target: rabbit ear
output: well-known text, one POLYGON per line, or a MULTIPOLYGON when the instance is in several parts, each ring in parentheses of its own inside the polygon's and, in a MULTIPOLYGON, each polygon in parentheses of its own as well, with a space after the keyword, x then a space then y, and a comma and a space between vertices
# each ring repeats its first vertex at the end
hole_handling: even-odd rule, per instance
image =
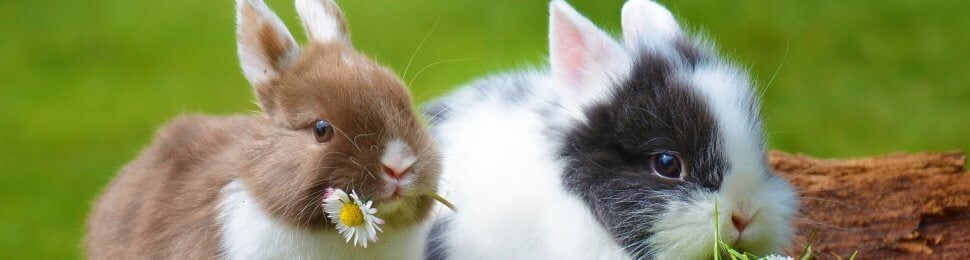
POLYGON ((564 1, 553 1, 550 5, 550 66, 555 79, 567 98, 571 99, 581 106, 587 101, 596 97, 603 93, 609 82, 610 77, 615 73, 627 67, 629 63, 629 57, 623 48, 610 36, 580 14, 564 1))
POLYGON ((279 72, 299 52, 299 48, 294 39, 283 23, 265 4, 262 0, 237 0, 236 6, 237 12, 237 42, 240 64, 247 80, 254 86, 262 85, 279 76, 279 72))
POLYGON ((348 29, 345 20, 341 11, 333 0, 296 0, 296 8, 299 15, 301 17, 302 23, 311 41, 323 43, 328 43, 336 41, 349 42, 349 38, 348 29))
POLYGON ((621 20, 626 47, 630 50, 638 50, 643 48, 656 50, 667 48, 674 39, 681 37, 682 33, 681 29, 671 13, 664 7, 650 0, 629 0, 622 8, 621 20))

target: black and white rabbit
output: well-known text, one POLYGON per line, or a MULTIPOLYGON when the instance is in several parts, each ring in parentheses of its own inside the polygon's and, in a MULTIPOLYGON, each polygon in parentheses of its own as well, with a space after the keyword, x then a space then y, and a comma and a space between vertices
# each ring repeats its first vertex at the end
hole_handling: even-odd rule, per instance
POLYGON ((745 70, 718 56, 711 45, 687 35, 666 8, 647 0, 629 0, 622 9, 623 45, 616 41, 561 0, 550 3, 550 67, 548 71, 521 71, 486 77, 426 107, 443 157, 443 191, 461 210, 439 218, 432 229, 426 250, 427 258, 472 259, 699 259, 713 256, 715 204, 718 208, 722 240, 746 251, 758 254, 777 252, 789 241, 792 231, 790 221, 798 203, 792 188, 768 169, 758 101, 745 70))

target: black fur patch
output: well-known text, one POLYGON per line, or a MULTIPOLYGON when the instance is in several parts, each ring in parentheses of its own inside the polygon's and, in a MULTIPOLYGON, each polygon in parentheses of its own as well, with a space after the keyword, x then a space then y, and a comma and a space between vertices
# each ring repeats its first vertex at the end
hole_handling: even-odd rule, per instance
POLYGON ((444 231, 447 229, 449 222, 447 218, 436 220, 429 231, 424 253, 424 259, 429 260, 442 260, 447 259, 447 249, 444 244, 444 231))
POLYGON ((716 122, 705 99, 673 73, 675 66, 691 69, 701 60, 700 53, 686 45, 678 45, 681 60, 673 61, 654 54, 644 53, 633 67, 630 79, 620 84, 614 96, 607 102, 589 107, 585 112, 590 124, 565 131, 561 154, 568 164, 564 173, 565 186, 573 193, 583 198, 599 221, 610 231, 615 240, 635 258, 651 258, 649 245, 642 243, 652 235, 649 229, 671 200, 689 200, 690 192, 696 190, 718 191, 727 161, 721 150, 716 122), (687 173, 683 181, 665 178, 655 175, 650 167, 651 155, 660 151, 673 151, 679 153, 686 167, 687 173))
POLYGON ((674 45, 683 62, 691 69, 695 68, 697 64, 701 62, 704 56, 699 49, 695 48, 687 39, 683 38, 678 38, 674 43, 674 45))

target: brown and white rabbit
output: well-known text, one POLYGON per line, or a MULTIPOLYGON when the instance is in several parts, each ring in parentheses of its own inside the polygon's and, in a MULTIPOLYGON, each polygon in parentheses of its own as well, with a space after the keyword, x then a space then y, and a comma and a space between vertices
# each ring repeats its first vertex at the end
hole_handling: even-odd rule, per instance
POLYGON ((332 0, 296 0, 296 7, 311 42, 301 49, 278 17, 260 0, 237 0, 238 52, 243 72, 253 87, 261 109, 257 114, 224 117, 202 116, 182 116, 160 130, 153 144, 120 172, 97 202, 89 218, 86 239, 87 257, 96 259, 159 258, 332 259, 419 258, 426 225, 421 224, 430 214, 433 199, 422 195, 435 190, 440 166, 432 141, 413 109, 409 93, 396 75, 367 58, 352 47, 341 11, 332 0), (328 220, 321 204, 327 188, 339 188, 376 202, 377 216, 385 220, 380 241, 365 249, 348 244, 328 220))
POLYGON ((433 130, 443 158, 442 192, 462 210, 442 217, 431 230, 427 259, 704 259, 712 257, 716 214, 722 240, 748 252, 765 254, 779 251, 788 241, 797 200, 791 186, 771 172, 766 161, 764 137, 756 96, 746 71, 719 56, 712 46, 685 33, 668 10, 648 0, 628 0, 622 11, 623 45, 612 38, 563 1, 550 2, 550 65, 548 70, 505 73, 484 78, 427 107, 426 113, 433 118, 433 130))

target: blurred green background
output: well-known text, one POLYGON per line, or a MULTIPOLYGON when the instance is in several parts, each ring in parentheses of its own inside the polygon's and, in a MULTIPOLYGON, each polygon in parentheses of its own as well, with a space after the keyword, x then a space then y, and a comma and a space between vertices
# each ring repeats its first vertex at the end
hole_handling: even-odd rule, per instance
MULTIPOLYGON (((119 168, 149 142, 156 128, 180 113, 233 114, 256 109, 249 87, 240 72, 235 55, 233 2, 185 0, 151 1, 110 0, 100 1, 36 1, 12 0, 0 2, 0 75, 5 80, 0 86, 0 173, 0 250, 5 258, 79 258, 84 219, 93 199, 119 168)), ((970 1, 667 1, 663 1, 683 22, 714 37, 723 51, 749 66, 764 92, 764 109, 772 148, 824 157, 862 156, 904 151, 932 151, 970 148, 970 81, 970 20, 966 16, 970 1)), ((431 34, 409 67, 407 78, 418 102, 428 101, 453 87, 489 73, 542 64, 546 51, 546 0, 457 1, 453 0, 342 0, 356 47, 402 74, 425 35, 431 34)), ((618 32, 621 1, 575 0, 572 5, 609 31, 618 32)), ((290 0, 268 1, 300 39, 304 38, 290 0)))

